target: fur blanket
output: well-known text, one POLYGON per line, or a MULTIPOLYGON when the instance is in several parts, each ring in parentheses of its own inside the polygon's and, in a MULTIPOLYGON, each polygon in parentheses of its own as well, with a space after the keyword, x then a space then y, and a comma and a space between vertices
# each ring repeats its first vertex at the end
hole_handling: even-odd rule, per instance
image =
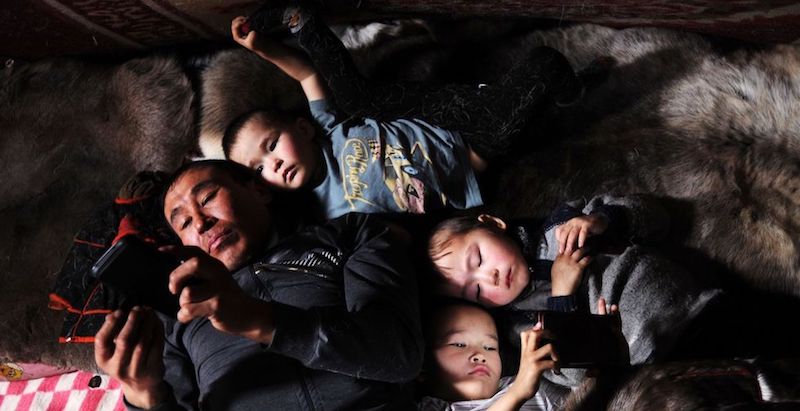
POLYGON ((775 46, 756 49, 713 43, 697 36, 654 29, 614 30, 596 26, 577 26, 571 28, 531 34, 524 39, 528 45, 546 44, 562 50, 578 68, 599 56, 611 56, 618 62, 605 83, 587 95, 582 106, 552 122, 549 131, 564 138, 545 145, 518 160, 504 171, 494 204, 500 213, 508 215, 540 214, 565 198, 576 198, 604 192, 648 192, 671 199, 678 228, 676 239, 724 265, 752 286, 800 296, 800 261, 798 251, 800 212, 800 99, 800 49, 796 46, 775 46))
POLYGON ((63 314, 47 309, 47 295, 54 283, 54 276, 63 262, 74 235, 94 209, 113 200, 120 185, 138 169, 173 169, 193 146, 193 93, 187 76, 174 59, 157 57, 130 61, 118 66, 91 64, 73 61, 47 61, 20 67, 10 66, 3 71, 0 87, 0 211, 3 223, 0 230, 0 361, 41 362, 57 366, 94 369, 90 344, 57 344, 63 314))
MULTIPOLYGON (((492 81, 517 57, 538 44, 550 44, 563 51, 578 69, 599 56, 611 56, 617 61, 606 82, 589 91, 579 107, 557 113, 551 122, 531 126, 534 150, 497 170, 498 184, 490 208, 505 216, 543 216, 558 202, 605 192, 651 192, 669 199, 675 206, 675 220, 681 222, 675 240, 695 247, 755 286, 800 295, 797 244, 800 177, 797 160, 799 50, 791 45, 758 49, 733 47, 691 35, 652 29, 615 30, 587 25, 533 32, 528 26, 469 24, 411 25, 411 32, 395 31, 404 41, 384 41, 354 51, 367 75, 381 79, 412 78, 423 80, 492 81)), ((46 295, 75 233, 92 209, 112 199, 119 185, 137 169, 172 169, 194 145, 194 95, 187 75, 173 59, 153 57, 110 67, 71 61, 50 61, 5 69, 0 86, 0 208, 4 222, 0 242, 0 359, 93 368, 89 346, 59 346, 55 341, 61 316, 46 309, 46 295)), ((229 119, 252 106, 281 103, 303 104, 297 86, 242 50, 217 53, 202 74, 201 145, 209 154, 218 149, 218 136, 229 119)))
MULTIPOLYGON (((612 29, 591 24, 549 30, 531 31, 524 27, 473 22, 427 26, 406 39, 399 51, 395 42, 370 48, 370 53, 353 53, 367 76, 381 80, 406 79, 492 82, 508 67, 508 63, 537 46, 546 45, 561 50, 578 70, 601 56, 616 61, 604 82, 589 90, 579 106, 555 113, 529 128, 530 150, 496 172, 498 179, 488 207, 503 217, 542 217, 563 201, 608 193, 650 193, 663 197, 673 212, 673 242, 698 249, 708 267, 698 267, 698 273, 719 264, 752 287, 800 296, 800 255, 798 249, 800 218, 800 165, 795 158, 800 151, 800 47, 783 45, 755 48, 662 29, 612 29), (370 58, 382 51, 378 64, 370 58)), ((216 115, 203 117, 201 144, 208 154, 219 155, 219 138, 225 125, 237 114, 257 106, 246 102, 274 100, 277 86, 252 88, 254 78, 276 78, 273 67, 238 49, 219 56, 205 73, 203 112, 216 115), (229 75, 241 72, 249 73, 246 78, 229 75)), ((297 101, 297 88, 283 101, 297 101)))

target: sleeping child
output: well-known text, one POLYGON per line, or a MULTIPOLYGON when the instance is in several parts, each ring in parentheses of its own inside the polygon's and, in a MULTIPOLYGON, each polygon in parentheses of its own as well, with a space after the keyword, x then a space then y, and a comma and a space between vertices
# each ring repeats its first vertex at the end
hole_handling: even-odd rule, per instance
MULTIPOLYGON (((542 344, 543 332, 540 322, 519 333, 520 357, 519 367, 516 377, 501 377, 502 369, 497 329, 492 316, 481 306, 464 301, 453 300, 439 305, 433 311, 425 331, 428 346, 426 367, 420 379, 426 395, 417 406, 420 411, 437 411, 522 410, 526 411, 560 409, 564 399, 569 390, 540 379, 543 371, 559 367, 557 350, 550 344, 542 344)), ((599 299, 597 312, 607 314, 604 299, 599 299)), ((615 305, 608 313, 617 313, 615 305)))
POLYGON ((422 213, 445 207, 462 209, 482 205, 482 199, 475 173, 484 169, 489 162, 507 153, 529 119, 552 105, 569 105, 581 98, 583 88, 566 59, 550 47, 534 49, 528 60, 518 62, 497 85, 450 85, 426 91, 421 84, 392 84, 372 88, 359 74, 343 45, 313 13, 299 7, 276 8, 264 7, 249 18, 236 17, 231 26, 234 40, 276 66, 299 82, 309 102, 312 120, 273 110, 255 110, 241 115, 228 126, 223 138, 223 149, 227 158, 256 170, 273 187, 289 190, 305 189, 312 191, 322 204, 327 218, 333 218, 349 212, 397 212, 422 213), (277 29, 290 30, 311 61, 302 53, 264 35, 277 29))
MULTIPOLYGON (((666 234, 668 217, 665 210, 645 197, 600 196, 588 201, 579 201, 560 208, 547 219, 542 227, 521 225, 511 226, 494 216, 460 217, 444 221, 435 230, 429 241, 429 255, 438 274, 439 287, 444 294, 459 297, 490 307, 503 307, 504 314, 517 327, 528 327, 535 322, 530 313, 540 310, 587 311, 602 298, 623 310, 622 331, 628 343, 631 363, 640 364, 664 357, 694 318, 721 295, 721 290, 703 286, 679 266, 638 244, 659 239, 666 234), (614 255, 615 247, 622 252, 614 255), (596 253, 590 257, 592 247, 596 253)), ((560 381, 569 385, 578 381, 560 381)))

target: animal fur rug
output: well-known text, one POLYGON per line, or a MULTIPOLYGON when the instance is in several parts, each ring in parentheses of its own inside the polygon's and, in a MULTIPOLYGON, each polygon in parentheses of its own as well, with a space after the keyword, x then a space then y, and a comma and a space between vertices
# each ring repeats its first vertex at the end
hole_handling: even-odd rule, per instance
MULTIPOLYGON (((509 63, 539 45, 551 46, 564 53, 577 70, 602 57, 616 62, 603 82, 589 90, 578 106, 560 111, 529 127, 527 138, 531 139, 528 152, 495 170, 499 178, 488 209, 507 217, 542 217, 563 201, 605 193, 651 193, 663 198, 673 211, 673 241, 700 251, 701 261, 714 261, 751 287, 800 296, 800 255, 798 251, 800 215, 800 48, 791 45, 753 46, 708 39, 692 34, 650 28, 614 29, 593 25, 530 31, 507 25, 472 22, 455 25, 431 25, 406 37, 402 52, 384 53, 378 63, 373 60, 375 49, 355 50, 354 55, 367 76, 383 80, 404 79, 491 82, 507 69, 509 63)), ((299 89, 287 90, 273 68, 245 52, 232 51, 218 55, 205 73, 201 145, 209 156, 219 156, 219 139, 225 125, 237 114, 276 99, 276 93, 288 92, 282 101, 297 102, 299 89), (270 87, 252 87, 255 78, 278 80, 270 87), (241 78, 230 73, 248 73, 241 78)))
POLYGON ((48 61, 22 66, 9 66, 3 71, 0 86, 0 231, 0 363, 7 361, 50 364, 56 366, 95 369, 89 344, 58 344, 63 314, 48 309, 48 292, 72 242, 72 237, 95 209, 113 200, 120 185, 136 171, 143 169, 173 169, 195 144, 193 136, 193 93, 187 76, 174 58, 155 57, 130 61, 120 65, 100 65, 66 60, 48 61))
POLYGON ((582 106, 551 123, 550 131, 564 137, 543 145, 504 169, 494 205, 500 213, 511 215, 537 214, 565 198, 575 198, 603 192, 647 192, 666 198, 674 207, 675 239, 705 254, 754 287, 800 296, 800 255, 798 251, 800 227, 800 51, 798 46, 732 47, 687 34, 651 29, 614 30, 596 26, 575 27, 531 34, 524 39, 527 44, 546 44, 562 50, 577 68, 600 56, 610 56, 618 63, 605 82, 586 96, 582 106))
MULTIPOLYGON (((353 50, 366 74, 376 78, 492 82, 513 62, 536 45, 547 44, 563 51, 577 69, 600 56, 611 56, 616 62, 605 81, 588 91, 580 105, 554 114, 549 122, 531 126, 532 151, 495 170, 497 184, 489 208, 504 216, 542 216, 560 201, 606 192, 650 192, 675 205, 676 241, 696 248, 754 286, 800 296, 797 244, 800 177, 797 159, 800 80, 800 50, 793 46, 746 47, 710 41, 693 35, 653 29, 616 30, 586 25, 541 31, 471 22, 454 26, 413 23, 409 32, 387 30, 402 38, 353 50)), ((46 294, 75 233, 92 209, 112 199, 119 185, 137 169, 171 169, 195 146, 193 99, 189 78, 173 58, 152 57, 110 67, 71 61, 51 61, 5 69, 0 87, 0 208, 4 222, 0 239, 0 361, 41 362, 92 369, 88 346, 78 355, 54 342, 61 316, 46 309, 46 294)), ((259 105, 303 103, 296 85, 241 49, 214 54, 202 74, 200 146, 213 157, 223 126, 238 113, 259 105)))

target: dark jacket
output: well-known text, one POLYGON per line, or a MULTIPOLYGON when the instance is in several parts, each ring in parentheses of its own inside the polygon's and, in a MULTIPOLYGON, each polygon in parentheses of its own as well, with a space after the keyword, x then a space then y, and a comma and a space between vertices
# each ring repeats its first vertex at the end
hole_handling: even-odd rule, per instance
POLYGON ((414 408, 405 383, 415 378, 420 370, 423 351, 416 283, 405 248, 394 239, 391 231, 373 216, 349 214, 322 226, 305 229, 274 246, 257 262, 235 273, 234 278, 245 291, 264 300, 273 302, 276 326, 273 342, 268 346, 217 331, 207 319, 197 319, 185 325, 172 320, 167 326, 167 344, 165 350, 166 377, 178 403, 163 404, 163 408, 196 408, 199 400, 203 409, 348 410, 414 408))

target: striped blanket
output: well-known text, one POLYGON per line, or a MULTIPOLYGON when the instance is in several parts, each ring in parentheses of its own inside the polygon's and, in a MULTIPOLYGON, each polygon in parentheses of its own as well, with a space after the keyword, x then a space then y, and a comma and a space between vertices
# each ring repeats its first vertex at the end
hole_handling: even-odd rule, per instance
POLYGON ((40 411, 48 410, 59 411, 63 410, 70 411, 108 411, 125 410, 120 385, 117 381, 105 376, 100 376, 89 372, 77 371, 58 375, 41 378, 19 381, 0 381, 0 411, 40 411))

